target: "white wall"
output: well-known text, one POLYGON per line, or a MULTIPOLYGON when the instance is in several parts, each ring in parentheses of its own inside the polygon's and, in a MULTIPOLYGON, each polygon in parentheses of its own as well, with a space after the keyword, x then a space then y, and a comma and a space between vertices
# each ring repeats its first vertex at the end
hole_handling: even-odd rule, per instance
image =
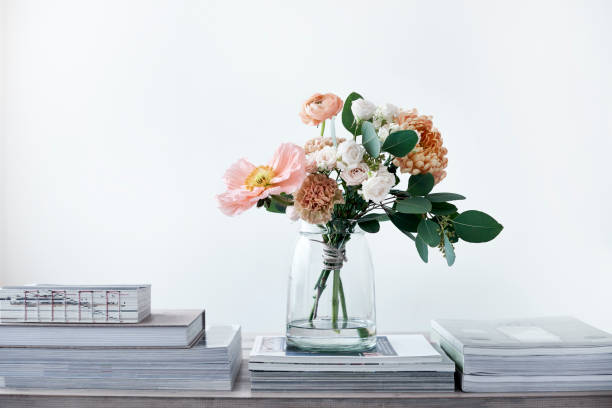
POLYGON ((5 271, 4 264, 4 251, 5 220, 4 201, 5 198, 4 189, 5 184, 4 179, 4 165, 5 167, 4 144, 5 139, 4 132, 5 125, 4 114, 5 110, 4 105, 5 96, 4 83, 5 78, 4 74, 5 60, 4 44, 5 40, 6 14, 5 9, 6 3, 0 0, 0 284, 2 284, 5 271))
POLYGON ((264 164, 281 141, 303 142, 317 131, 300 123, 297 114, 301 101, 316 91, 332 91, 344 97, 354 89, 376 102, 391 102, 433 114, 449 151, 448 177, 437 189, 467 194, 461 208, 487 210, 506 226, 500 237, 491 244, 458 246, 456 265, 449 270, 438 256, 428 266, 421 263, 412 243, 388 225, 370 240, 376 264, 379 326, 382 331, 424 329, 433 317, 475 317, 572 314, 612 331, 611 221, 609 211, 612 195, 609 169, 612 129, 611 2, 463 2, 353 1, 338 2, 122 1, 8 1, 4 82, 6 87, 4 211, 6 243, 2 260, 3 283, 58 282, 152 282, 155 307, 207 307, 209 322, 238 322, 248 331, 282 331, 284 321, 286 279, 297 227, 281 217, 255 210, 233 219, 222 216, 213 197, 224 188, 220 178, 227 166, 240 156, 264 164))

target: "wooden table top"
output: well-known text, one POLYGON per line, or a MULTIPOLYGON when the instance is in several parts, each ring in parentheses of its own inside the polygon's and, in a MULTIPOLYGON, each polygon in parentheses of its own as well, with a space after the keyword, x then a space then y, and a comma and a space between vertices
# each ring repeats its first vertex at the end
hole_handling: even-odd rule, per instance
POLYGON ((391 408, 408 407, 431 408, 456 407, 462 408, 487 407, 504 408, 508 407, 567 408, 585 407, 592 408, 612 408, 612 392, 557 392, 535 393, 464 393, 459 391, 450 393, 341 393, 333 392, 317 393, 291 392, 279 393, 251 391, 249 374, 247 353, 252 343, 252 337, 248 337, 243 343, 245 355, 237 381, 232 391, 104 390, 65 390, 0 388, 0 408, 40 407, 48 408, 149 407, 155 408, 226 407, 251 407, 272 408, 283 407, 306 408, 380 407, 391 408))

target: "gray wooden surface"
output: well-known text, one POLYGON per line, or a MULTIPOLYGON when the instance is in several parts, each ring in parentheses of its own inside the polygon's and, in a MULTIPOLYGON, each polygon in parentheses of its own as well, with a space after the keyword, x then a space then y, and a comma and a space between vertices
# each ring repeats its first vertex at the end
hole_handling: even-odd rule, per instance
MULTIPOLYGON (((215 408, 238 407, 251 407, 272 408, 283 407, 306 408, 325 407, 333 408, 356 407, 381 407, 390 408, 409 407, 432 408, 455 407, 463 408, 486 407, 504 408, 508 407, 567 408, 612 408, 612 392, 527 393, 523 394, 505 393, 472 394, 459 392, 449 393, 288 393, 251 392, 246 358, 242 365, 239 377, 233 391, 229 392, 186 391, 64 390, 27 389, 0 388, 0 408, 19 408, 23 407, 60 408, 137 407, 170 408, 210 407, 215 408)), ((244 343, 245 351, 250 348, 252 338, 248 336, 244 343)))

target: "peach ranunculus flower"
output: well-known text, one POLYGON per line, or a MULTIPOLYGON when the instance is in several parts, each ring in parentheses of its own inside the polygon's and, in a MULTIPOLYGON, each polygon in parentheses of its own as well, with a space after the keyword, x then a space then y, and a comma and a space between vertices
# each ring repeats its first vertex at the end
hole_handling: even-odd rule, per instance
POLYGON ((312 224, 324 224, 330 220, 332 211, 335 204, 341 204, 345 202, 341 191, 338 187, 337 182, 323 174, 311 174, 307 176, 299 190, 295 194, 293 211, 298 214, 300 218, 312 224))
POLYGON ((303 148, 291 143, 283 143, 276 151, 268 165, 255 166, 246 160, 241 159, 232 165, 223 176, 227 186, 227 191, 217 196, 220 210, 225 214, 231 216, 239 214, 255 205, 259 200, 264 199, 271 195, 277 195, 281 193, 293 193, 301 186, 306 176, 306 162, 303 148))
POLYGON ((317 126, 322 122, 338 114, 341 110, 343 106, 343 102, 341 98, 332 93, 322 94, 316 93, 303 103, 301 113, 300 111, 299 115, 304 124, 317 126))

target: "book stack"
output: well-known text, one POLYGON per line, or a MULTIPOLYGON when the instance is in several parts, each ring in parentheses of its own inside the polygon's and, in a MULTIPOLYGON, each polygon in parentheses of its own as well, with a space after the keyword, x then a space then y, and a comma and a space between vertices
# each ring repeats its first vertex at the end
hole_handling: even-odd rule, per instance
POLYGON ((78 323, 82 322, 101 323, 136 323, 142 321, 150 314, 151 295, 151 285, 82 286, 66 285, 26 285, 24 286, 6 286, 0 289, 0 322, 71 322, 78 323))
MULTIPOLYGON (((90 302, 81 301, 80 307, 89 307, 93 312, 88 319, 77 319, 78 323, 65 322, 63 318, 74 319, 74 313, 69 313, 57 318, 56 309, 49 318, 48 312, 56 300, 55 294, 50 301, 47 292, 39 289, 40 318, 23 317, 23 321, 11 310, 10 319, 2 319, 0 326, 0 385, 5 387, 31 388, 165 389, 204 390, 231 390, 242 360, 240 326, 214 326, 204 329, 204 310, 166 310, 154 311, 138 323, 121 322, 128 310, 120 308, 122 317, 105 321, 97 312, 100 308, 96 301, 90 302)), ((0 294, 3 299, 17 299, 28 305, 30 298, 19 300, 22 295, 18 293, 15 298, 6 294, 2 288, 0 294)), ((137 295, 131 299, 144 302, 143 310, 151 310, 145 296, 139 299, 137 295)), ((122 293, 120 306, 128 303, 128 294, 122 293)), ((99 292, 106 292, 111 287, 96 287, 99 292)), ((13 286, 7 290, 16 291, 13 286)), ((99 299, 95 293, 92 299, 99 299)))
POLYGON ((432 336, 457 364, 461 390, 468 392, 519 392, 542 391, 583 391, 612 390, 612 335, 571 317, 550 317, 546 318, 492 320, 486 321, 460 320, 432 320, 432 336))
POLYGON ((447 391, 454 391, 454 363, 442 352, 432 345, 421 335, 390 335, 378 337, 376 348, 365 353, 324 353, 306 352, 287 348, 284 337, 257 337, 250 355, 249 366, 252 390, 267 391, 360 391, 364 392, 447 391))

